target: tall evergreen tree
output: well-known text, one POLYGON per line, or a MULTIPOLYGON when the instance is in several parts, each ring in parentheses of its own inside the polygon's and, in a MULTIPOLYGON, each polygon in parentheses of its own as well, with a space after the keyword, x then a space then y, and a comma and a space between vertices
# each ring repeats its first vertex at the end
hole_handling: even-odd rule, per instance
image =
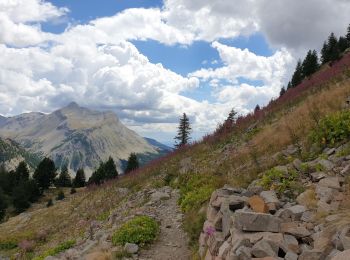
POLYGON ((293 88, 292 87, 291 81, 290 80, 287 85, 287 89, 293 88))
POLYGON ((112 157, 109 157, 109 158, 105 164, 104 167, 104 173, 105 179, 112 179, 118 177, 118 174, 115 163, 112 157))
POLYGON ((85 174, 84 170, 81 168, 82 169, 78 169, 78 170, 75 177, 73 181, 73 187, 77 187, 76 188, 80 187, 84 187, 86 183, 85 174))
POLYGON ((340 57, 340 52, 338 44, 338 41, 334 33, 331 33, 331 34, 328 39, 328 45, 329 57, 331 61, 334 61, 339 59, 340 57))
POLYGON ((7 204, 5 195, 3 191, 0 186, 0 224, 3 219, 6 213, 7 204))
POLYGON ((232 108, 225 122, 227 124, 230 126, 231 126, 235 123, 236 119, 237 113, 234 109, 235 108, 232 108))
POLYGON ((15 185, 17 185, 22 181, 28 181, 29 179, 29 171, 26 162, 23 161, 19 163, 15 171, 15 185))
POLYGON ((296 68, 294 73, 292 77, 291 84, 292 87, 295 87, 301 83, 303 79, 302 68, 302 64, 301 60, 298 60, 296 68))
POLYGON ((34 180, 36 181, 39 187, 43 190, 48 189, 53 183, 56 176, 56 170, 54 162, 49 158, 44 158, 39 164, 35 171, 33 175, 34 180))
POLYGON ((68 168, 66 164, 62 167, 61 172, 57 180, 56 181, 56 186, 61 187, 71 187, 72 183, 71 178, 68 172, 68 168))
POLYGON ((180 119, 177 136, 174 139, 176 140, 175 147, 178 148, 187 144, 191 138, 190 136, 191 130, 189 119, 186 114, 187 113, 183 113, 183 115, 180 119))
POLYGON ((258 103, 255 107, 254 111, 255 113, 261 110, 260 106, 259 105, 258 103))
POLYGON ((30 201, 28 195, 27 187, 25 182, 21 182, 20 184, 13 189, 13 205, 17 213, 20 213, 27 209, 30 205, 30 201))
POLYGON ((346 39, 347 39, 350 44, 350 23, 347 29, 346 39))
POLYGON ((308 77, 310 76, 318 70, 319 68, 318 58, 316 50, 310 51, 312 50, 309 50, 302 64, 302 74, 304 77, 308 77))
POLYGON ((350 47, 350 41, 348 41, 345 37, 341 36, 340 38, 339 36, 338 45, 338 46, 340 53, 343 53, 346 49, 350 47))
POLYGON ((330 56, 328 43, 325 41, 321 50, 321 60, 322 64, 324 64, 330 61, 331 60, 330 56))
POLYGON ((280 91, 280 96, 283 96, 286 92, 286 90, 284 86, 283 86, 280 91))
POLYGON ((125 170, 125 173, 128 173, 138 168, 139 168, 139 161, 138 163, 137 155, 135 153, 131 153, 128 159, 127 166, 125 170))
POLYGON ((88 183, 91 184, 99 184, 103 183, 103 181, 114 178, 116 178, 118 177, 118 173, 114 161, 110 156, 109 159, 104 163, 105 162, 100 162, 100 164, 97 170, 94 171, 92 175, 89 179, 88 183))

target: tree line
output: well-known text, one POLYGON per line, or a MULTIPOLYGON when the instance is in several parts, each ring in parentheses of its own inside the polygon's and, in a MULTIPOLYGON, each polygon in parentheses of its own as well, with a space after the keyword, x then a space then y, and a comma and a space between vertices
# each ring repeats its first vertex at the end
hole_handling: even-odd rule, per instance
MULTIPOLYGON (((26 210, 33 203, 43 196, 45 191, 54 186, 55 188, 67 187, 71 187, 71 193, 76 193, 75 188, 83 187, 87 185, 94 184, 98 185, 110 179, 119 177, 115 162, 111 157, 105 162, 101 162, 98 168, 93 173, 87 182, 84 170, 83 168, 78 169, 74 178, 72 178, 69 174, 67 165, 64 165, 58 174, 54 161, 46 157, 37 166, 32 176, 30 174, 27 164, 23 161, 19 163, 15 170, 7 171, 2 165, 0 168, 0 223, 7 213, 13 206, 14 210, 13 213, 20 213, 26 210)), ((130 153, 125 171, 126 174, 140 167, 135 153, 130 153)), ((64 194, 61 190, 56 199, 59 200, 64 198, 64 194)), ((47 207, 53 204, 52 199, 48 199, 47 207)))
POLYGON ((347 33, 345 36, 341 36, 337 38, 334 33, 331 33, 326 41, 325 41, 321 50, 321 55, 320 60, 316 50, 309 50, 303 60, 299 59, 297 63, 296 67, 291 79, 287 84, 287 88, 283 87, 281 90, 280 95, 281 96, 289 89, 298 86, 304 79, 309 77, 320 69, 320 66, 329 63, 332 65, 332 62, 339 60, 346 49, 350 48, 350 24, 347 29, 347 33))

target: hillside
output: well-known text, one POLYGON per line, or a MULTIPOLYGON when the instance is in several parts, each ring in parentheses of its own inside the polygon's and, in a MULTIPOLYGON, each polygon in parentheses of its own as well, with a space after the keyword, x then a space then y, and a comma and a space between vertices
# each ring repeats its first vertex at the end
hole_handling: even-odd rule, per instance
MULTIPOLYGON (((92 255, 112 259, 111 255, 127 256, 121 247, 114 244, 111 238, 120 227, 135 216, 142 215, 152 216, 161 223, 159 239, 154 243, 164 249, 167 254, 183 252, 183 244, 177 243, 188 238, 193 254, 193 259, 198 259, 199 244, 203 247, 201 253, 210 257, 218 254, 218 250, 225 244, 230 248, 235 245, 220 236, 222 231, 222 216, 217 219, 218 226, 203 226, 205 220, 213 221, 210 211, 208 205, 214 205, 216 212, 225 199, 213 204, 216 197, 227 197, 212 195, 217 188, 238 200, 237 206, 229 207, 229 213, 246 206, 244 210, 253 211, 243 199, 237 199, 245 193, 246 199, 252 195, 245 192, 263 180, 266 185, 261 189, 276 192, 286 208, 296 204, 295 198, 307 190, 319 187, 317 182, 309 179, 312 173, 321 172, 320 178, 336 177, 340 178, 333 188, 326 186, 321 187, 339 189, 342 198, 336 210, 331 209, 318 214, 316 219, 308 225, 308 234, 305 230, 305 224, 293 220, 290 226, 306 232, 297 238, 289 238, 298 244, 298 254, 307 252, 303 259, 321 259, 314 243, 321 231, 326 233, 329 224, 337 224, 337 231, 350 223, 348 205, 349 195, 347 174, 341 178, 337 174, 348 167, 349 150, 346 146, 350 139, 346 132, 342 136, 343 126, 337 115, 341 111, 348 111, 345 102, 350 93, 349 55, 331 66, 326 65, 310 79, 306 79, 301 85, 287 92, 285 96, 272 102, 265 108, 238 120, 233 127, 221 127, 201 141, 171 153, 126 176, 99 186, 93 186, 83 189, 48 208, 43 204, 36 205, 28 212, 12 218, 7 222, 0 225, 0 254, 9 255, 21 252, 29 257, 37 256, 41 259, 50 254, 57 254, 59 259, 68 259, 74 257, 78 259, 91 259, 92 255), (165 243, 162 239, 168 229, 180 229, 181 227, 186 231, 187 237, 180 234, 178 240, 165 243), (341 129, 334 140, 326 133, 334 125, 341 129), (175 208, 169 214, 176 223, 167 223, 169 216, 165 219, 164 213, 170 205, 175 208), (324 161, 337 160, 336 153, 341 159, 341 165, 334 164, 329 168, 324 161), (296 161, 300 161, 301 170, 291 172, 289 167, 296 161), (217 234, 199 241, 201 231, 210 234, 217 234), (178 206, 169 203, 179 195, 178 206), (281 169, 287 169, 287 174, 279 179, 281 169), (334 123, 324 123, 330 115, 334 123), (31 243, 30 249, 23 249, 25 243, 31 243), (336 223, 332 219, 338 211, 336 223), (208 254, 207 245, 210 249, 208 254)), ((152 259, 157 259, 153 253, 157 250, 153 246, 140 249, 140 256, 148 256, 152 259)), ((283 237, 292 231, 280 233, 275 229, 272 233, 283 237)), ((260 239, 258 234, 257 240, 251 239, 248 249, 260 239)), ((268 216, 275 216, 275 211, 269 208, 268 216)), ((311 200, 311 207, 323 200, 311 200)), ((326 235, 326 245, 330 245, 330 235, 326 235)), ((321 254, 334 249, 334 244, 321 254)))
POLYGON ((113 112, 102 112, 90 110, 82 107, 75 103, 70 103, 69 105, 50 114, 36 113, 29 113, 7 118, 2 118, 0 122, 0 136, 13 139, 30 152, 53 158, 58 169, 67 163, 72 172, 80 168, 84 168, 88 175, 97 167, 100 161, 106 161, 110 155, 117 163, 120 172, 121 170, 121 160, 127 160, 128 156, 133 152, 143 156, 145 159, 150 158, 154 158, 167 152, 163 148, 156 145, 151 144, 131 130, 124 126, 113 112))

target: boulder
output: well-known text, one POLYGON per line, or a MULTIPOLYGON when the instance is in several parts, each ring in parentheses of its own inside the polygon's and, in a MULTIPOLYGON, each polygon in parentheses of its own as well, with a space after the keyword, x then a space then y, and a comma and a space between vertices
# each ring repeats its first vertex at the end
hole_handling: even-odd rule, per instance
POLYGON ((260 257, 277 256, 279 247, 275 244, 270 242, 270 241, 263 239, 259 241, 252 247, 252 249, 251 254, 256 257, 260 257))
POLYGON ((219 248, 221 247, 224 242, 224 239, 221 232, 215 232, 214 234, 210 236, 207 243, 209 247, 209 250, 213 255, 217 255, 218 253, 219 248))
POLYGON ((280 230, 281 219, 272 215, 268 214, 249 212, 236 212, 233 219, 234 225, 239 229, 243 231, 250 231, 259 232, 259 231, 263 232, 265 231, 270 232, 274 232, 278 233, 280 230))
POLYGON ((216 230, 218 231, 222 231, 222 216, 223 216, 221 212, 218 212, 218 213, 215 218, 213 222, 213 224, 216 230))
POLYGON ((346 250, 350 249, 350 226, 346 226, 346 227, 342 229, 339 235, 339 239, 341 243, 344 250, 346 250))
POLYGON ((315 191, 318 199, 323 201, 327 203, 331 202, 336 194, 337 192, 336 190, 328 187, 323 186, 319 184, 317 186, 316 184, 316 189, 315 191))
POLYGON ((262 197, 262 198, 265 202, 266 203, 272 203, 279 204, 280 202, 275 192, 276 191, 270 190, 268 191, 263 191, 260 193, 260 197, 262 197))
POLYGON ((319 164, 328 171, 330 171, 334 168, 334 164, 330 161, 325 159, 320 159, 319 161, 318 159, 318 164, 319 164))
POLYGON ((293 206, 288 208, 288 210, 292 212, 292 219, 295 220, 300 220, 301 217, 303 213, 307 210, 305 206, 301 205, 295 205, 293 206))
POLYGON ((248 200, 248 198, 244 196, 231 195, 227 198, 227 202, 231 211, 236 211, 236 210, 244 208, 248 200))
POLYGON ((224 201, 221 205, 220 212, 222 215, 222 225, 221 223, 223 237, 226 238, 229 236, 232 222, 232 218, 233 212, 230 210, 228 201, 224 201))
POLYGON ((298 222, 289 222, 285 223, 280 224, 280 228, 281 232, 292 235, 298 238, 303 238, 311 235, 310 231, 306 229, 306 227, 300 223, 298 222))
POLYGON ((207 219, 212 222, 213 222, 215 218, 219 211, 215 208, 210 205, 208 205, 206 213, 207 219))
POLYGON ((251 208, 252 208, 254 212, 262 213, 266 213, 268 212, 268 208, 265 202, 260 196, 254 195, 248 199, 248 203, 251 208))
POLYGON ((298 260, 320 260, 322 257, 322 252, 314 250, 304 250, 300 256, 299 256, 298 260))
POLYGON ((235 254, 238 258, 240 260, 249 260, 251 259, 251 255, 252 249, 250 247, 243 246, 239 247, 236 251, 235 254))
POLYGON ((227 241, 225 241, 220 247, 218 253, 218 257, 222 257, 221 258, 225 259, 231 248, 231 243, 227 241))
POLYGON ((337 254, 332 258, 330 259, 333 260, 349 260, 350 253, 350 249, 349 249, 347 250, 346 250, 337 254))
POLYGON ((299 243, 295 237, 291 235, 285 234, 283 237, 283 245, 286 250, 289 251, 296 253, 300 253, 299 243))
POLYGON ((170 195, 168 193, 159 191, 157 191, 151 194, 151 201, 157 201, 170 199, 170 195))
POLYGON ((130 243, 126 243, 124 247, 124 249, 127 253, 132 254, 136 254, 138 252, 139 248, 137 244, 130 243))
POLYGON ((319 186, 335 189, 340 190, 340 181, 338 177, 328 177, 321 179, 319 182, 319 186))
POLYGON ((317 172, 314 172, 310 174, 311 178, 312 181, 314 182, 318 182, 323 179, 327 177, 327 174, 323 172, 319 172, 321 171, 317 172))
POLYGON ((294 159, 292 165, 293 163, 294 168, 299 171, 302 171, 302 162, 301 160, 297 158, 298 159, 294 159))
POLYGON ((284 258, 286 260, 298 260, 298 255, 292 252, 287 252, 287 253, 284 258))

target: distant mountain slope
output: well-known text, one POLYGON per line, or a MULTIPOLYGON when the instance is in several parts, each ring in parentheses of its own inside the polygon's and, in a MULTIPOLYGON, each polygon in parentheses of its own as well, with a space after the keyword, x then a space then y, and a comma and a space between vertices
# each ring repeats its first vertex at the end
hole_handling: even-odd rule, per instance
POLYGON ((17 168, 18 163, 22 161, 26 161, 30 168, 34 169, 39 162, 40 160, 40 156, 33 154, 32 154, 28 152, 17 144, 16 142, 10 139, 4 139, 0 138, 0 165, 4 165, 6 169, 11 170, 15 169, 16 166, 17 168))
POLYGON ((155 147, 156 147, 157 150, 164 152, 170 152, 174 149, 172 148, 157 141, 157 140, 145 137, 143 138, 151 145, 155 147))
POLYGON ((121 171, 121 164, 120 160, 127 160, 129 154, 133 152, 150 157, 158 156, 163 153, 162 148, 151 144, 133 131, 124 126, 114 112, 100 112, 81 107, 74 102, 61 109, 57 110, 50 114, 34 113, 28 113, 0 120, 0 136, 15 140, 28 150, 42 155, 49 156, 55 161, 57 167, 67 164, 72 171, 76 171, 78 168, 83 167, 89 175, 98 165, 101 160, 107 160, 109 156, 112 156, 121 171))

